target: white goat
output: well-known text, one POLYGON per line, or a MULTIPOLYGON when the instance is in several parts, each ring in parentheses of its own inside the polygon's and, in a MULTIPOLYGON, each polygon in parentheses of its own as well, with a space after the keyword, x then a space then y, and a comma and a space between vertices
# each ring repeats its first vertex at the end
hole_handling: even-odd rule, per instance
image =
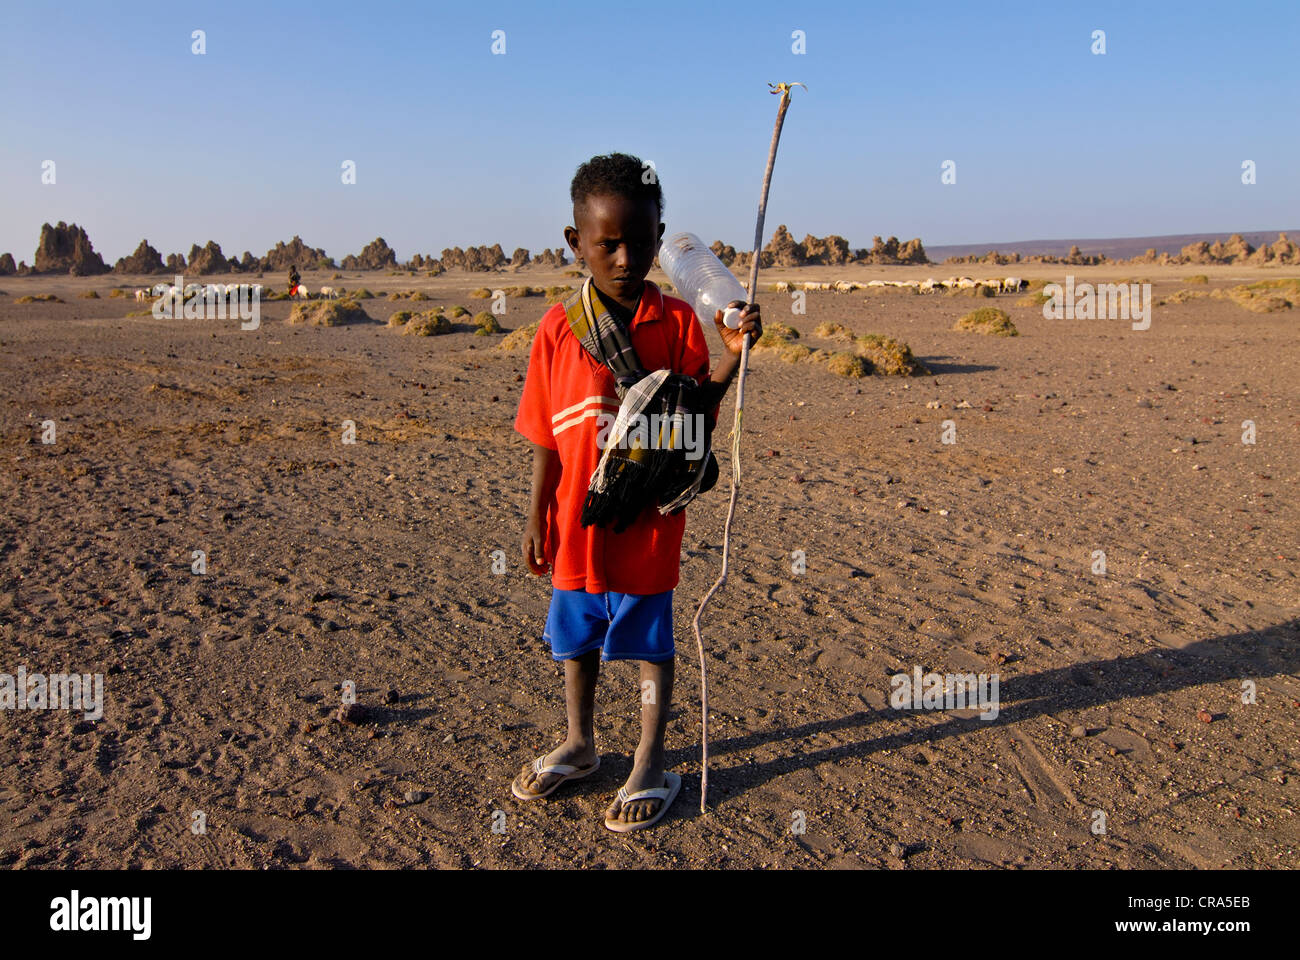
POLYGON ((338 299, 338 294, 334 287, 324 286, 321 288, 320 295, 321 299, 338 299))
POLYGON ((299 284, 296 289, 295 296, 296 298, 305 300, 309 299, 309 292, 305 285, 299 284))
POLYGON ((1024 279, 1017 277, 1008 277, 1003 282, 1003 289, 1010 292, 1020 292, 1023 287, 1027 285, 1024 279))

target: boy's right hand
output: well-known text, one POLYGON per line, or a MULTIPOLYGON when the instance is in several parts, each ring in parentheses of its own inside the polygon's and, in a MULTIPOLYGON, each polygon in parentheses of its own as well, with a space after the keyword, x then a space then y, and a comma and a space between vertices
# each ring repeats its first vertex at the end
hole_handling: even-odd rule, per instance
POLYGON ((540 519, 536 517, 529 517, 524 530, 522 545, 525 562, 534 574, 541 576, 548 572, 550 566, 546 561, 544 553, 545 549, 545 538, 540 519))

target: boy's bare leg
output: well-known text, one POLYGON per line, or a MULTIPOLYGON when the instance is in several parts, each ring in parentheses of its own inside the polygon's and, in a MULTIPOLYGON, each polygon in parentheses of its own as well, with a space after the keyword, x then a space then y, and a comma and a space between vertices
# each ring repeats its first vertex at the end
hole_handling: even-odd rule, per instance
MULTIPOLYGON (((567 764, 584 768, 596 762, 597 754, 594 742, 594 706, 601 651, 597 649, 576 658, 565 660, 565 690, 568 733, 564 742, 546 755, 546 764, 567 764)), ((560 774, 552 773, 539 777, 530 763, 525 765, 517 781, 523 789, 533 793, 542 793, 560 778, 560 774)))
MULTIPOLYGON (((670 659, 662 662, 642 662, 640 671, 642 696, 642 726, 641 739, 634 756, 634 767, 625 785, 629 793, 663 786, 665 782, 665 735, 671 701, 674 675, 674 661, 670 659)), ((631 823, 649 819, 654 816, 663 802, 659 800, 638 800, 624 805, 616 798, 607 810, 606 817, 631 823)))

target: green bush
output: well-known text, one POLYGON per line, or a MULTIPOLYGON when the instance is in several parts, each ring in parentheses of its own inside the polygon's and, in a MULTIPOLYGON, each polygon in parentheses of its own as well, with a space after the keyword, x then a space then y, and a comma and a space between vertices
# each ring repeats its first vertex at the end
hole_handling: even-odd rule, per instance
POLYGON ((1006 313, 1000 309, 991 307, 984 307, 971 312, 960 318, 952 329, 998 336, 1018 336, 1018 331, 1006 313))
POLYGON ((339 299, 296 304, 287 319, 288 324, 306 323, 319 326, 338 326, 354 323, 370 322, 369 314, 354 301, 350 299, 339 299))
POLYGON ((908 344, 879 334, 868 334, 855 339, 855 353, 869 361, 873 372, 888 375, 910 376, 927 374, 929 372, 921 362, 915 359, 908 344))
POLYGON ((536 321, 526 326, 517 328, 506 335, 497 348, 504 351, 511 351, 528 350, 531 346, 534 337, 540 326, 540 321, 536 321))
POLYGON ((830 355, 827 361, 827 367, 833 373, 840 376, 858 378, 868 376, 872 370, 870 362, 865 358, 849 352, 837 352, 830 355))
POLYGON ((435 310, 415 314, 404 327, 404 334, 423 336, 445 335, 452 332, 452 325, 445 315, 435 310))
POLYGON ((814 335, 824 339, 849 340, 853 339, 852 333, 845 327, 839 323, 827 321, 820 324, 814 329, 814 335))

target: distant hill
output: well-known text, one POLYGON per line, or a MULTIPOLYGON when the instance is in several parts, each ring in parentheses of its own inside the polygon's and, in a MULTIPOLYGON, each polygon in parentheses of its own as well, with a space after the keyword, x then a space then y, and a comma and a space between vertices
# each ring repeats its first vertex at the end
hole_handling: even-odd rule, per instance
MULTIPOLYGON (((1072 246, 1077 246, 1083 255, 1105 255, 1111 259, 1130 259, 1143 254, 1153 247, 1157 254, 1177 255, 1185 246, 1202 241, 1225 242, 1233 235, 1229 232, 1127 238, 1061 239, 1008 242, 994 242, 926 247, 930 259, 937 263, 954 256, 981 256, 993 250, 1006 254, 1066 256, 1072 246)), ((1300 236, 1300 229, 1249 232, 1239 234, 1254 247, 1272 243, 1282 231, 1293 237, 1300 236)))

